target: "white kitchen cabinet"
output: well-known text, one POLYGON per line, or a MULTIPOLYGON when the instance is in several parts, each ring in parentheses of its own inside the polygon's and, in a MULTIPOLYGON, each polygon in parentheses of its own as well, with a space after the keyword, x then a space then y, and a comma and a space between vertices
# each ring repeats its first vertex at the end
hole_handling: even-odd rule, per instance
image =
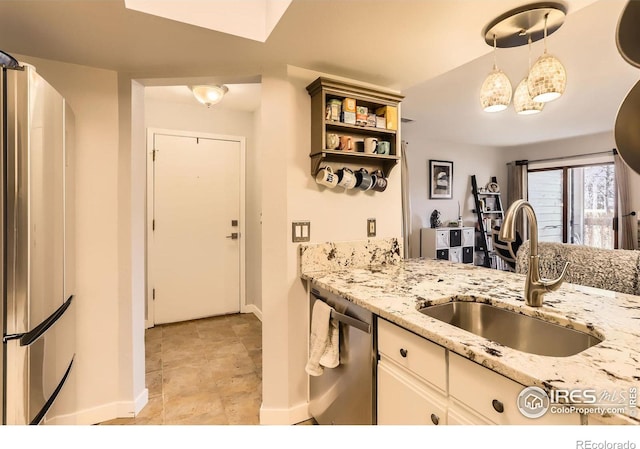
POLYGON ((420 233, 421 239, 421 257, 425 257, 437 259, 447 260, 458 263, 473 263, 474 257, 474 239, 475 233, 474 228, 470 227, 466 228, 422 228, 420 233))
POLYGON ((547 425, 563 424, 580 425, 580 415, 576 413, 570 414, 552 414, 548 412, 540 418, 531 419, 522 415, 517 407, 517 397, 525 386, 465 358, 457 354, 449 352, 449 395, 476 412, 481 416, 497 424, 513 424, 522 425, 526 424, 547 425))
POLYGON ((383 357, 378 364, 378 370, 377 425, 441 425, 446 424, 447 414, 447 398, 443 394, 432 388, 418 378, 414 376, 407 370, 383 357))
POLYGON ((481 425, 492 424, 581 425, 580 414, 553 414, 548 412, 540 418, 532 419, 523 416, 517 408, 517 397, 525 386, 448 350, 443 347, 386 320, 378 318, 377 410, 377 424, 403 425, 418 424, 481 425))
POLYGON ((481 416, 453 398, 449 398, 447 413, 447 425, 490 425, 494 423, 481 416))

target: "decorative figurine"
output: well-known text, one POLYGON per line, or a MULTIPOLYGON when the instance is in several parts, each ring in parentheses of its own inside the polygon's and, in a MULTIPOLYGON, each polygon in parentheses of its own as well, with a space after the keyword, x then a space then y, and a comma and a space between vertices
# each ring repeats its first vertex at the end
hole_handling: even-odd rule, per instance
POLYGON ((437 228, 441 226, 440 215, 441 215, 439 211, 435 209, 432 213, 430 218, 431 228, 437 228))

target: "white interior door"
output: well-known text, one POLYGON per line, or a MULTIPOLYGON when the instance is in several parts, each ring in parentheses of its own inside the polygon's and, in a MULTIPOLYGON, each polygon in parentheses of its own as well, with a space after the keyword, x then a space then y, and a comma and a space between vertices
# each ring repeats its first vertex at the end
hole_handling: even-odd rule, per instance
POLYGON ((150 255, 151 280, 154 298, 153 311, 155 324, 167 323, 240 312, 240 237, 241 153, 241 141, 154 133, 152 251, 150 255))

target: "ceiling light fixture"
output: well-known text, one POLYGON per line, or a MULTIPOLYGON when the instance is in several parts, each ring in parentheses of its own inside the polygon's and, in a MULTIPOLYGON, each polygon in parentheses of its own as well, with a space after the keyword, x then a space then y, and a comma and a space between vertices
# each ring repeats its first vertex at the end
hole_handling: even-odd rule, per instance
POLYGON ((567 77, 565 68, 558 59, 547 52, 547 16, 545 16, 544 41, 544 53, 538 59, 530 71, 527 83, 529 93, 534 101, 543 102, 547 102, 552 101, 558 98, 565 92, 567 77))
POLYGON ((491 76, 497 70, 495 62, 496 47, 507 48, 529 45, 529 59, 531 52, 531 43, 544 38, 545 47, 544 52, 532 67, 529 61, 530 70, 526 77, 520 82, 513 96, 515 111, 522 115, 538 113, 542 110, 542 104, 557 98, 563 93, 566 86, 566 71, 560 62, 554 57, 547 53, 546 37, 556 31, 563 24, 566 13, 566 7, 560 3, 550 2, 542 2, 523 6, 507 12, 495 19, 485 27, 483 31, 485 42, 494 47, 494 70, 484 82, 481 92, 483 109, 489 112, 506 109, 509 103, 494 107, 485 107, 485 87, 488 83, 491 76))
MULTIPOLYGON (((529 93, 527 84, 528 76, 526 76, 518 85, 515 91, 513 101, 514 99, 514 107, 517 113, 521 115, 532 115, 541 112, 544 107, 544 102, 534 102, 529 93)), ((528 62, 527 69, 531 68, 531 38, 529 35, 528 42, 528 62)))
POLYGON ((496 44, 496 37, 494 33, 494 61, 493 68, 485 80, 481 88, 480 95, 481 104, 485 112, 497 112, 505 110, 508 106, 511 100, 512 94, 512 87, 508 78, 504 72, 497 67, 496 44))
POLYGON ((194 86, 189 87, 193 93, 195 98, 201 103, 208 107, 221 101, 224 96, 228 91, 228 87, 224 85, 198 85, 194 86))

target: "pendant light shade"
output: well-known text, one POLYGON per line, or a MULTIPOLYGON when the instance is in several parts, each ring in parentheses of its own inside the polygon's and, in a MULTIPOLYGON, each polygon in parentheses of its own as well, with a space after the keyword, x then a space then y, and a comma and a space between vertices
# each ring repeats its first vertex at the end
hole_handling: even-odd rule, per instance
POLYGON ((505 110, 508 106, 511 100, 512 94, 512 86, 506 74, 495 66, 485 80, 481 88, 480 98, 482 107, 485 112, 497 112, 505 110))
POLYGON ((221 101, 223 97, 228 91, 227 86, 223 85, 199 85, 195 86, 190 86, 195 98, 201 103, 204 104, 208 107, 221 101))
POLYGON ((504 72, 497 67, 496 48, 496 37, 494 34, 494 61, 493 68, 483 83, 480 94, 480 98, 482 107, 485 112, 497 112, 505 110, 508 106, 511 100, 512 94, 512 87, 508 78, 504 72))
POLYGON ((565 68, 559 60, 545 52, 536 62, 531 69, 528 78, 527 84, 530 96, 534 101, 541 102, 548 102, 557 99, 564 93, 567 79, 565 68))
POLYGON ((529 93, 527 83, 527 78, 524 78, 518 85, 514 94, 514 107, 517 113, 521 115, 530 115, 538 113, 542 111, 545 103, 533 101, 529 93))

